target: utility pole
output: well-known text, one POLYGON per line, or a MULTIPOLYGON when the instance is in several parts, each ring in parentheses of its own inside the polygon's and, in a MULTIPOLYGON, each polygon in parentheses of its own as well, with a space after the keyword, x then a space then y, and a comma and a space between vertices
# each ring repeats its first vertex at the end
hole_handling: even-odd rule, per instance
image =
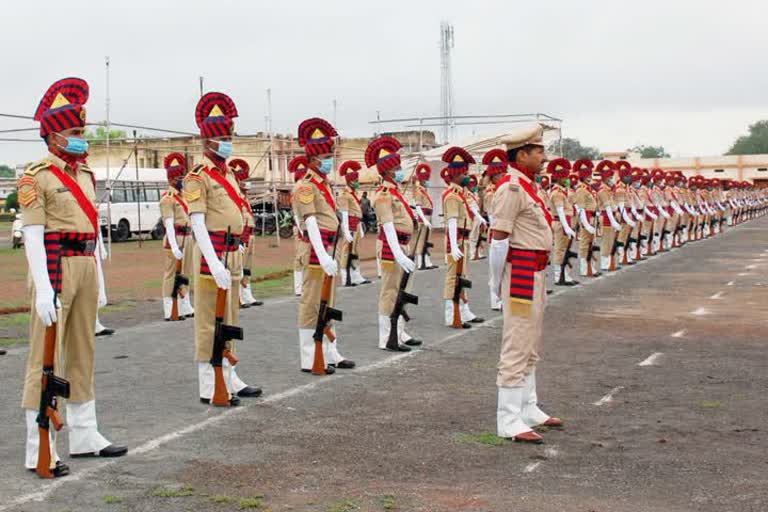
POLYGON ((280 247, 280 221, 278 199, 278 195, 275 177, 274 140, 272 117, 272 110, 271 87, 266 90, 267 96, 268 133, 269 135, 269 162, 270 178, 272 182, 273 207, 273 211, 275 219, 275 225, 276 229, 275 233, 276 239, 276 246, 280 247))
POLYGON ((111 130, 110 113, 110 58, 106 55, 105 60, 106 88, 105 114, 106 120, 106 153, 105 157, 106 171, 106 183, 105 187, 107 196, 107 233, 108 257, 111 264, 112 250, 111 241, 112 243, 111 230, 112 223, 111 206, 112 201, 111 194, 110 165, 110 134, 111 130))
POLYGON ((202 97, 204 93, 204 78, 205 77, 201 76, 199 78, 199 86, 200 96, 202 97))
POLYGON ((443 142, 448 143, 453 137, 454 122, 453 118, 454 114, 454 97, 452 79, 451 58, 452 50, 454 47, 454 27, 447 22, 443 21, 440 28, 441 32, 441 109, 443 142))

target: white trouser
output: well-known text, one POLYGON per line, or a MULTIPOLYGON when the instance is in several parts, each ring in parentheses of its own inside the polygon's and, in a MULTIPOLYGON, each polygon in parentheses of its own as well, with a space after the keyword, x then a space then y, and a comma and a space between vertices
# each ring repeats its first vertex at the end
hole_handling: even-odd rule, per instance
MULTIPOLYGON (((204 398, 210 400, 213 396, 215 385, 215 376, 213 366, 209 363, 198 363, 199 391, 200 398, 204 398)), ((241 390, 248 385, 240 379, 236 372, 235 367, 232 366, 228 359, 224 358, 222 362, 222 368, 225 384, 230 395, 234 395, 241 390)))
POLYGON ((188 316, 194 314, 194 309, 192 306, 190 298, 189 292, 188 290, 186 294, 179 302, 179 314, 183 316, 188 316))
POLYGON ((302 294, 303 282, 303 271, 293 271, 294 283, 294 291, 295 295, 299 296, 302 294))
POLYGON ((87 402, 66 404, 66 426, 69 436, 69 448, 70 454, 82 454, 97 453, 111 444, 110 442, 99 433, 96 415, 95 399, 87 402))
MULTIPOLYGON (((25 460, 25 467, 29 469, 35 469, 37 465, 39 445, 39 432, 36 420, 38 412, 37 410, 25 409, 25 413, 27 432, 25 460)), ((57 453, 56 446, 56 432, 51 424, 49 432, 51 452, 51 460, 52 466, 60 459, 57 453)))
POLYGON ((497 436, 504 438, 512 438, 520 434, 531 431, 531 428, 522 420, 522 413, 526 390, 525 384, 520 386, 508 387, 498 387, 497 404, 497 436))
POLYGON ((550 417, 538 408, 535 369, 530 374, 525 377, 521 416, 524 423, 530 427, 542 424, 547 421, 550 417))

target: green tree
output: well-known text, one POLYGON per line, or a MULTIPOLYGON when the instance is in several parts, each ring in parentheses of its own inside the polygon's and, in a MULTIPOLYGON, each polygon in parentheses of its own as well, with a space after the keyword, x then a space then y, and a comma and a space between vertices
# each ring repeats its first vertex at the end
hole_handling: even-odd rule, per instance
POLYGON ((628 151, 640 154, 642 158, 669 158, 670 154, 666 152, 665 148, 662 146, 657 146, 638 145, 628 150, 628 151))
POLYGON ((5 211, 10 211, 11 208, 19 209, 17 192, 15 191, 7 196, 5 203, 5 211))
POLYGON ((768 120, 761 120, 749 126, 749 134, 738 137, 730 149, 726 154, 731 155, 758 154, 768 154, 768 120))
MULTIPOLYGON (((85 132, 85 139, 89 141, 105 141, 107 137, 107 131, 105 127, 100 126, 96 128, 95 133, 89 130, 85 132)), ((122 130, 110 130, 109 135, 110 139, 122 139, 127 137, 126 132, 122 130)))
POLYGON ((594 160, 600 159, 600 152, 596 147, 583 146, 578 139, 572 138, 564 138, 560 141, 554 141, 548 146, 547 151, 550 155, 560 154, 560 148, 562 143, 562 156, 569 160, 587 159, 594 160))
POLYGON ((0 164, 0 177, 7 178, 14 178, 15 176, 15 171, 10 167, 6 165, 2 164, 0 164))

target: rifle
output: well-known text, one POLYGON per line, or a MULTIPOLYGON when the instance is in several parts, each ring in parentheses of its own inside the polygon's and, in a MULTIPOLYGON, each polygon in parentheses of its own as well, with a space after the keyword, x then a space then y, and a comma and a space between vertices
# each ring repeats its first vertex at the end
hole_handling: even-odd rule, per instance
MULTIPOLYGON (((335 337, 329 326, 331 320, 342 321, 342 311, 333 307, 328 304, 330 300, 334 281, 334 277, 324 273, 321 294, 321 298, 315 331, 313 335, 315 346, 313 365, 311 373, 315 375, 326 375, 326 366, 323 353, 322 343, 324 335, 328 337, 331 343, 335 341, 335 337)), ((335 260, 340 230, 340 222, 336 232, 333 253, 333 259, 335 260)))
MULTIPOLYGON (((188 286, 190 281, 188 277, 182 274, 182 265, 183 257, 182 260, 176 260, 175 267, 175 274, 173 287, 171 295, 172 299, 171 320, 174 321, 179 321, 179 315, 178 300, 179 296, 184 297, 180 292, 182 286, 188 286)), ((186 234, 182 239, 180 250, 183 255, 186 238, 186 234)))
MULTIPOLYGON (((470 280, 463 278, 464 268, 464 263, 467 257, 466 253, 460 260, 456 262, 456 279, 452 301, 454 306, 453 311, 453 319, 452 328, 463 328, 463 323, 461 319, 460 308, 460 301, 462 297, 464 288, 472 288, 472 283, 470 280)), ((466 218, 465 218, 462 231, 466 232, 466 218)), ((457 233, 457 243, 459 237, 457 233)))
MULTIPOLYGON (((225 383, 223 373, 223 358, 228 359, 233 367, 238 362, 226 345, 229 340, 243 340, 243 331, 242 327, 223 324, 227 305, 227 289, 217 288, 214 339, 212 354, 210 362, 214 370, 214 393, 211 402, 213 406, 230 407, 230 396, 225 383)), ((231 228, 228 226, 222 258, 225 269, 228 268, 228 255, 231 242, 231 228)))
MULTIPOLYGON (((570 266, 570 260, 573 258, 578 256, 578 253, 571 251, 572 244, 575 237, 569 237, 569 240, 566 249, 563 261, 561 265, 560 274, 560 278, 557 284, 561 285, 565 284, 565 272, 566 266, 570 266)), ((577 228, 576 236, 578 236, 579 231, 581 227, 580 224, 577 228)))
MULTIPOLYGON (((52 424, 55 431, 59 431, 64 425, 57 408, 57 397, 68 399, 70 395, 70 382, 54 374, 54 365, 57 336, 57 321, 45 328, 41 389, 41 396, 38 414, 36 420, 38 425, 39 439, 38 459, 36 469, 36 473, 42 478, 53 478, 55 474, 51 472, 52 455, 50 441, 50 428, 52 424)), ((61 258, 57 260, 56 281, 61 271, 61 258)), ((53 303, 56 308, 57 294, 54 289, 53 303)))
MULTIPOLYGON (((487 240, 487 236, 483 236, 484 229, 487 233, 487 228, 481 224, 478 229, 478 238, 475 247, 475 260, 479 260, 479 252, 483 242, 487 240)), ((488 221, 487 217, 483 216, 484 220, 488 221)))
MULTIPOLYGON (((410 322, 410 317, 405 309, 406 304, 418 305, 418 296, 417 296, 406 291, 411 273, 403 271, 394 308, 390 316, 390 328, 389 337, 386 345, 386 349, 392 351, 405 351, 400 348, 398 332, 398 325, 399 317, 403 317, 406 322, 410 322)), ((420 230, 416 229, 416 237, 412 251, 409 257, 414 260, 419 239, 420 230)), ((414 227, 418 228, 417 223, 414 222, 414 227)))
POLYGON ((422 227, 425 231, 425 240, 421 255, 422 256, 420 270, 427 270, 426 257, 430 255, 429 249, 434 247, 434 243, 429 241, 431 231, 430 228, 425 225, 422 227))
POLYGON ((358 259, 359 255, 352 253, 354 239, 353 237, 353 242, 348 242, 348 250, 346 266, 346 281, 345 286, 354 286, 351 279, 352 261, 358 259))

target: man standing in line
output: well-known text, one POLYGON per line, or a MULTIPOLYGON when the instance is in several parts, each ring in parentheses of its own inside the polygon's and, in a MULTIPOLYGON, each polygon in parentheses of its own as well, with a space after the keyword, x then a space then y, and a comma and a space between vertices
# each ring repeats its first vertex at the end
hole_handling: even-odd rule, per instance
POLYGON ((550 200, 554 209, 553 229, 554 245, 554 253, 552 259, 554 270, 554 284, 564 286, 572 286, 578 284, 570 275, 567 264, 565 260, 567 251, 575 249, 573 241, 576 236, 571 224, 574 216, 572 199, 573 195, 570 190, 569 183, 570 162, 564 158, 558 158, 548 163, 547 172, 552 175, 553 184, 550 193, 550 200))
POLYGON ((410 197, 410 202, 414 207, 418 220, 418 226, 416 254, 417 260, 417 268, 421 270, 427 270, 437 268, 432 262, 430 257, 429 248, 430 237, 432 228, 431 219, 434 207, 432 199, 429 194, 428 189, 428 184, 431 174, 431 169, 429 165, 422 163, 415 168, 411 181, 412 185, 410 197))
POLYGON ((540 424, 550 428, 560 428, 564 425, 560 419, 548 416, 537 405, 536 367, 542 350, 543 321, 546 302, 546 268, 552 243, 552 217, 546 209, 536 182, 546 160, 543 142, 543 126, 538 126, 505 139, 511 170, 499 183, 492 205, 493 219, 489 262, 492 288, 503 297, 503 318, 502 339, 498 372, 497 435, 520 442, 541 444, 544 439, 532 429, 540 424))
POLYGON ((342 242, 339 248, 342 279, 342 283, 346 286, 355 286, 359 284, 367 284, 371 282, 363 277, 360 270, 359 248, 362 235, 362 214, 361 201, 357 194, 359 187, 359 171, 362 165, 354 159, 343 163, 339 169, 339 175, 345 179, 346 185, 339 193, 337 199, 337 206, 341 214, 342 242))
MULTIPOLYGON (((489 226, 492 225, 493 221, 491 208, 497 184, 506 175, 508 168, 508 164, 506 151, 498 148, 488 151, 483 157, 482 163, 487 166, 483 174, 487 182, 483 192, 483 206, 485 210, 483 213, 488 217, 489 226)), ((501 311, 502 307, 501 299, 492 287, 490 290, 490 299, 491 309, 495 311, 501 311)), ((490 249, 491 237, 491 230, 489 227, 487 240, 490 249)))
POLYGON ((574 172, 578 175, 579 181, 574 194, 574 203, 578 211, 580 227, 579 238, 579 254, 580 276, 585 277, 591 277, 600 275, 599 268, 595 267, 592 255, 597 231, 596 225, 597 197, 591 186, 593 166, 592 162, 586 159, 576 160, 573 166, 574 172))
MULTIPOLYGON (((295 296, 301 296, 303 283, 303 273, 304 269, 308 263, 310 252, 310 243, 308 238, 304 234, 305 230, 299 219, 300 218, 295 200, 295 195, 291 192, 290 199, 294 221, 294 263, 293 267, 294 289, 295 296)), ((308 162, 305 156, 301 155, 293 158, 288 165, 288 171, 293 175, 295 183, 300 181, 304 176, 308 168, 308 162)))

